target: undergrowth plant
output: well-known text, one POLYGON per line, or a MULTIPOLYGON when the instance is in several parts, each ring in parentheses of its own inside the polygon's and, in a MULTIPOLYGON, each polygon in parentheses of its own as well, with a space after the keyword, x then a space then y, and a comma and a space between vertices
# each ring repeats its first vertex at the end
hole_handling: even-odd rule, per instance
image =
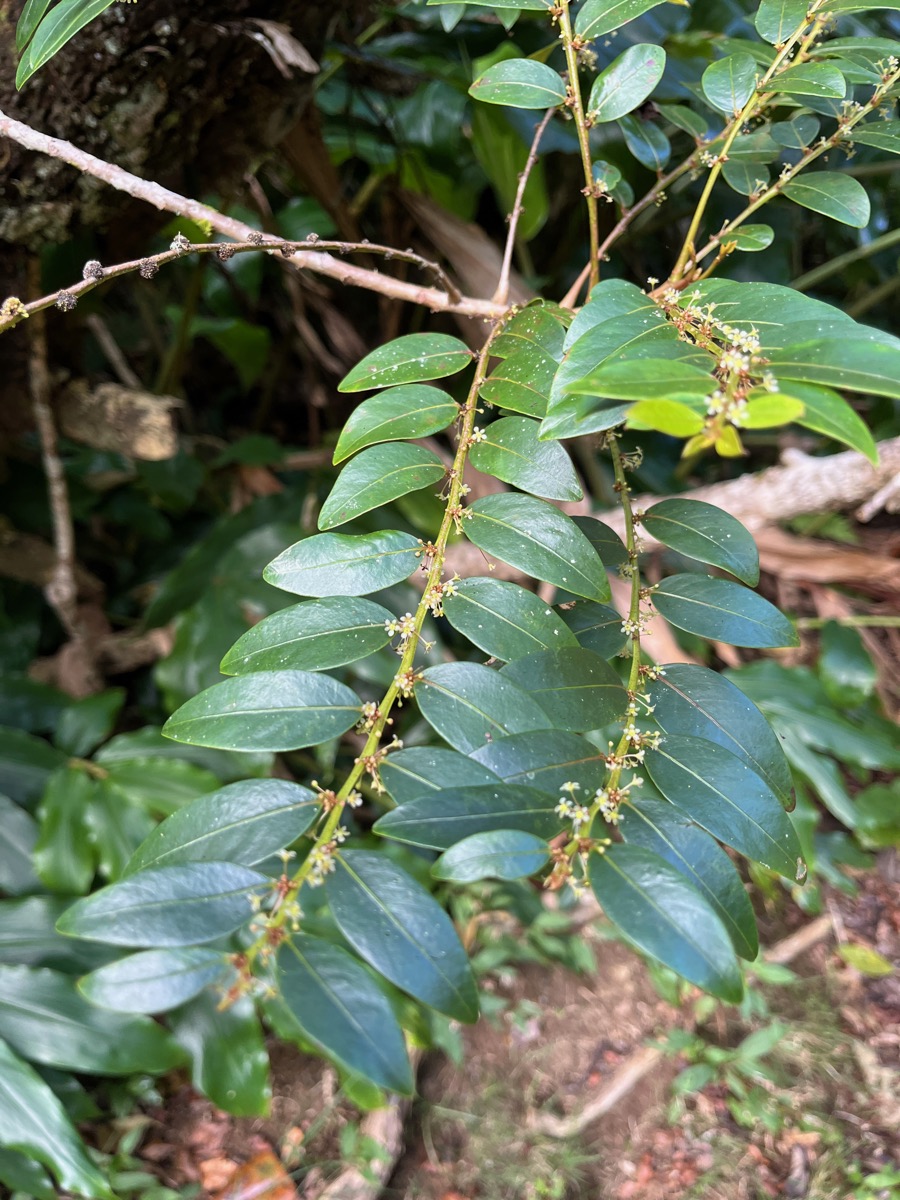
MULTIPOLYGON (((345 740, 351 765, 335 786, 254 777, 189 800, 144 836, 109 884, 64 910, 58 931, 102 948, 104 961, 79 981, 81 997, 119 1014, 178 1013, 181 1046, 202 1059, 207 1034, 221 1019, 258 1032, 258 1014, 281 1035, 332 1059, 361 1104, 414 1089, 407 1045, 439 1040, 447 1023, 476 1021, 480 1002, 465 948, 443 906, 449 890, 481 880, 518 881, 575 896, 589 889, 627 942, 728 1003, 742 999, 741 965, 759 951, 753 911, 737 870, 720 843, 795 885, 807 872, 791 810, 792 775, 779 738, 742 688, 705 666, 652 664, 641 640, 655 613, 696 637, 764 650, 799 644, 792 621, 754 590, 760 569, 753 538, 735 518, 695 499, 669 499, 637 511, 630 482, 649 432, 684 440, 684 455, 742 456, 744 432, 795 424, 876 457, 871 433, 841 393, 900 399, 900 342, 786 286, 713 277, 720 266, 772 243, 773 228, 756 220, 766 205, 788 201, 860 230, 870 222, 865 188, 834 164, 858 146, 900 151, 898 42, 835 36, 835 20, 869 7, 855 0, 764 0, 755 15, 756 38, 717 38, 714 58, 696 78, 655 42, 610 48, 610 35, 657 5, 657 0, 505 0, 478 5, 510 28, 519 20, 539 49, 523 58, 508 40, 470 88, 475 102, 539 115, 512 213, 497 315, 472 331, 478 349, 445 332, 411 332, 376 348, 343 378, 341 393, 365 395, 338 438, 333 460, 341 468, 318 514, 318 532, 284 549, 264 570, 267 583, 299 599, 243 633, 221 663, 226 678, 180 706, 163 729, 174 742, 233 752, 286 752, 345 740), (549 128, 576 134, 590 255, 566 297, 508 306, 509 266, 529 175, 549 128), (616 243, 642 213, 691 187, 697 197, 678 250, 650 281, 609 274, 616 243), (583 499, 568 447, 584 436, 609 455, 625 537, 592 516, 569 516, 558 504, 583 499), (412 493, 440 498, 440 514, 429 536, 384 526, 378 510, 412 493), (686 569, 651 583, 641 557, 648 537, 678 554, 686 569), (620 141, 655 180, 640 198, 603 148, 620 141), (482 553, 483 574, 459 579, 452 554, 465 541, 482 553), (455 630, 457 656, 435 662, 428 631, 438 624, 455 630), (420 591, 407 612, 385 606, 383 593, 411 577, 420 591), (736 211, 721 225, 709 225, 710 198, 724 186, 736 211), (629 583, 626 611, 611 606, 609 570, 629 583), (397 654, 389 680, 370 698, 380 671, 385 646, 397 654), (480 474, 504 486, 470 500, 480 474), (453 462, 420 443, 444 438, 453 462), (685 148, 677 166, 668 166, 673 141, 685 148)), ((110 1195, 49 1089, 11 1049, 3 1049, 5 1085, 30 1099, 0 1140, 46 1164, 62 1187, 93 1196, 110 1195)), ((259 1034, 218 1067, 217 1103, 231 1093, 267 1102, 259 1034)), ((259 252, 262 237, 236 247, 177 238, 169 255, 139 265, 148 277, 169 257, 259 252)), ((427 2, 451 30, 472 6, 427 2)), ((9 301, 2 316, 9 326, 28 314, 9 301)), ((143 1019, 121 1041, 151 1034, 143 1019)), ((116 272, 97 268, 81 291, 116 272)), ((90 781, 93 763, 67 767, 90 781)))

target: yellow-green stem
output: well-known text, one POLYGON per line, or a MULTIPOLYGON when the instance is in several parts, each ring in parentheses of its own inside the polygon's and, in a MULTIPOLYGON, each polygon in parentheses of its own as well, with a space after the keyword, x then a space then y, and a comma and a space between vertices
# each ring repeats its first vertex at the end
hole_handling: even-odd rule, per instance
POLYGON ((578 70, 578 54, 574 44, 574 36, 569 9, 570 0, 561 0, 559 20, 568 71, 571 102, 581 154, 585 183, 584 191, 588 210, 590 249, 589 290, 599 281, 599 270, 600 258, 598 200, 595 193, 588 128, 581 92, 578 70))

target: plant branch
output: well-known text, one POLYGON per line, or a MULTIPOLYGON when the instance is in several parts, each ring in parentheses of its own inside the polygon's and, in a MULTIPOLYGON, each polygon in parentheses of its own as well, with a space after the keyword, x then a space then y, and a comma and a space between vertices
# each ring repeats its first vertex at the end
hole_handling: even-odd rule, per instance
MULTIPOLYGON (((250 226, 197 201, 182 196, 154 182, 145 180, 76 147, 69 142, 48 136, 0 112, 0 134, 27 148, 67 162, 79 170, 163 211, 170 212, 202 224, 238 242, 245 242, 262 236, 250 226)), ((461 296, 452 289, 419 286, 344 262, 324 250, 321 243, 309 250, 307 242, 288 258, 297 267, 387 296, 420 305, 435 311, 444 311, 477 318, 497 318, 503 315, 503 307, 491 301, 461 296)), ((387 247, 380 251, 388 256, 401 257, 409 252, 399 252, 387 247)), ((377 252, 373 246, 362 244, 367 253, 377 252)), ((0 329, 8 326, 10 321, 0 321, 0 329)), ((428 269, 440 270, 430 263, 428 269)))
POLYGON ((512 210, 509 217, 509 225, 498 285, 493 298, 494 302, 504 306, 508 304, 511 268, 518 224, 523 210, 523 200, 529 177, 537 161, 540 141, 555 111, 553 107, 546 112, 536 128, 525 165, 519 176, 517 189, 512 210))
POLYGON ((587 121, 582 98, 578 70, 578 53, 569 10, 570 0, 561 0, 559 7, 559 22, 569 75, 569 101, 574 112, 585 182, 584 193, 588 208, 590 251, 588 273, 591 289, 599 280, 599 231, 598 198, 594 182, 587 121))
POLYGON ((856 247, 807 272, 790 282, 790 287, 803 292, 813 287, 857 261, 871 256, 900 243, 900 227, 879 236, 867 243, 856 247))

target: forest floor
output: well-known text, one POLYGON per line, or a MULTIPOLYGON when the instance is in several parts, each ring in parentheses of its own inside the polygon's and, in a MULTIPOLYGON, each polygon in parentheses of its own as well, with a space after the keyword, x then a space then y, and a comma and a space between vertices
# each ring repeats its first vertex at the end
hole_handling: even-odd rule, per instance
MULTIPOLYGON (((335 1073, 283 1046, 276 1054, 272 1115, 264 1120, 234 1120, 182 1086, 153 1114, 141 1154, 167 1184, 211 1200, 361 1200, 364 1194, 396 1200, 766 1200, 896 1200, 900 1189, 900 856, 884 851, 875 870, 859 876, 856 897, 828 891, 824 935, 798 957, 755 983, 742 1011, 710 1003, 693 991, 676 1007, 665 979, 655 979, 631 950, 606 936, 602 924, 585 926, 598 968, 580 975, 550 962, 504 967, 487 980, 491 1015, 463 1033, 460 1061, 430 1053, 419 1068, 419 1097, 404 1114, 403 1151, 382 1192, 347 1167, 379 1160, 365 1120, 336 1093, 335 1073), (579 1113, 639 1061, 651 1066, 602 1117, 585 1124, 579 1113), (865 974, 868 950, 895 963, 893 974, 865 974), (584 1126, 568 1138, 545 1131, 562 1119, 584 1126), (692 1077, 699 1090, 683 1090, 692 1077)), ((810 920, 791 907, 760 915, 767 946, 808 926, 810 920)))

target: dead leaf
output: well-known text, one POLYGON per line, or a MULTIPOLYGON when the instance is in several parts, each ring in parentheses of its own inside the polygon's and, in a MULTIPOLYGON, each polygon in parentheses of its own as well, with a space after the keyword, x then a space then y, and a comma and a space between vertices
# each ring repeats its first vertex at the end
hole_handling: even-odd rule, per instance
POLYGON ((293 1182, 276 1155, 269 1149, 256 1155, 236 1170, 225 1188, 216 1195, 212 1200, 299 1200, 298 1194, 293 1182))
POLYGON ((205 1191, 212 1192, 220 1191, 228 1186, 238 1168, 238 1164, 229 1158, 217 1157, 199 1163, 199 1172, 201 1185, 205 1191))
POLYGON ((84 380, 76 380, 63 392, 58 405, 58 419, 62 432, 72 439, 95 449, 117 452, 127 457, 148 461, 159 461, 173 458, 178 450, 178 442, 172 410, 181 404, 175 397, 155 395, 108 382, 91 389, 84 380))

